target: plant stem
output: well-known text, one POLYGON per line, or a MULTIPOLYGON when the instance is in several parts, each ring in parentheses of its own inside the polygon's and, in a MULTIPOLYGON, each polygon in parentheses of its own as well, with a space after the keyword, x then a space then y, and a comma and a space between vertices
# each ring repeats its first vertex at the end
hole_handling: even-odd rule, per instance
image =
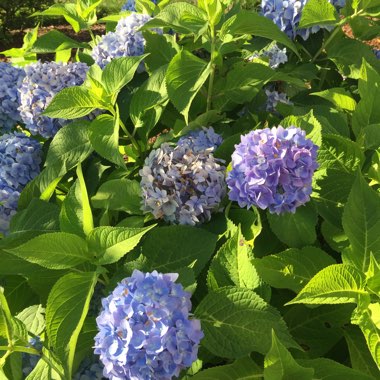
POLYGON ((359 10, 361 11, 356 12, 352 15, 341 20, 336 26, 334 30, 325 42, 320 48, 314 56, 312 60, 312 62, 316 62, 315 61, 318 57, 325 49, 331 42, 341 29, 341 26, 347 23, 347 22, 363 13, 363 10, 359 10))
POLYGON ((211 70, 208 87, 207 99, 207 103, 206 112, 210 111, 211 107, 212 100, 213 84, 214 86, 215 69, 216 65, 215 64, 215 32, 213 24, 210 28, 211 36, 211 70))

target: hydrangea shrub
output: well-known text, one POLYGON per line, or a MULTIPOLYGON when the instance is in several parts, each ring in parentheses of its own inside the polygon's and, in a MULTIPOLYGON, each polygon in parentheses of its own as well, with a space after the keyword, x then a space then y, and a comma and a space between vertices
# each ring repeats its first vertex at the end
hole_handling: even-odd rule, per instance
MULTIPOLYGON (((188 379, 338 379, 373 380, 380 378, 379 329, 380 218, 379 137, 380 115, 376 100, 380 98, 380 64, 376 50, 377 10, 375 2, 331 2, 324 0, 265 2, 217 0, 190 2, 161 0, 156 8, 150 0, 137 0, 124 6, 134 13, 110 15, 100 20, 109 32, 101 38, 88 33, 88 41, 79 42, 55 31, 41 38, 35 29, 26 35, 23 47, 7 50, 7 63, 0 64, 0 264, 0 378, 5 380, 188 379)), ((98 21, 96 0, 79 0, 75 3, 56 4, 43 15, 63 14, 76 33, 90 28, 98 21)))

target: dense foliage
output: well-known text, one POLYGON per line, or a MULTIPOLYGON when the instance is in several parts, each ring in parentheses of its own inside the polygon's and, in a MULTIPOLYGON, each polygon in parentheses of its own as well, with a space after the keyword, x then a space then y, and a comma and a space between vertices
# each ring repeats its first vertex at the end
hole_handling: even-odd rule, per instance
POLYGON ((376 0, 329 0, 281 1, 263 0, 258 6, 233 0, 170 1, 128 0, 120 13, 98 20, 96 12, 102 0, 78 0, 74 3, 56 4, 36 16, 63 16, 76 32, 89 29, 91 41, 81 43, 55 30, 38 38, 38 27, 26 34, 23 47, 6 51, 9 61, 0 65, 0 380, 172 379, 195 380, 217 379, 374 380, 380 378, 380 107, 380 60, 366 42, 379 34, 380 1, 376 0), (97 22, 106 23, 106 35, 93 36, 91 28, 97 22), (341 28, 350 25, 355 38, 346 37, 341 28))

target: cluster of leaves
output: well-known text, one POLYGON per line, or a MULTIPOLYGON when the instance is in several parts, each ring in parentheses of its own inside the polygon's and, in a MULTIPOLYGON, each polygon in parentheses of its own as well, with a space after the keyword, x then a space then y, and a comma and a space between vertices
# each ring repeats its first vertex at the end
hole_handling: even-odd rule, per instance
MULTIPOLYGON (((198 6, 183 2, 162 1, 156 6, 145 0, 139 0, 137 9, 156 16, 143 27, 146 44, 144 56, 113 59, 103 70, 92 64, 84 85, 65 89, 56 96, 45 112, 46 116, 74 120, 99 109, 105 111, 93 121, 74 121, 61 129, 51 141, 47 142, 44 169, 21 193, 18 212, 12 220, 10 234, 0 241, 0 268, 4 289, 0 294, 0 378, 21 379, 21 352, 40 355, 40 360, 27 379, 70 379, 83 358, 91 354, 96 318, 88 313, 96 284, 103 283, 105 296, 136 268, 143 271, 178 272, 180 283, 193 292, 194 315, 200 320, 204 334, 198 359, 182 379, 340 379, 370 380, 380 378, 380 176, 380 112, 375 102, 380 96, 380 63, 364 41, 379 32, 376 23, 368 17, 379 17, 380 6, 377 0, 348 1, 340 18, 326 0, 309 0, 303 11, 300 26, 307 27, 330 24, 332 31, 322 30, 308 41, 292 41, 269 20, 252 10, 242 10, 238 1, 198 0, 198 6), (225 139, 214 155, 228 162, 241 135, 253 129, 277 124, 301 127, 320 148, 311 201, 293 214, 275 215, 254 209, 241 209, 226 202, 224 211, 214 215, 210 222, 197 227, 166 224, 142 213, 138 172, 150 150, 202 126, 212 125, 225 139), (273 41, 289 50, 289 62, 275 71, 265 60, 250 62, 244 58, 273 41), (280 104, 276 113, 266 112, 264 87, 268 82, 286 91, 294 104, 280 104), (28 347, 28 338, 42 336, 43 350, 28 347), (346 38, 340 27, 348 22, 357 39, 346 38), (147 71, 137 75, 136 70, 143 60, 147 71), (161 28, 171 33, 151 33, 150 28, 161 28)), ((55 31, 35 40, 15 58, 21 60, 42 52, 55 52, 60 59, 71 56, 74 48, 76 58, 91 63, 90 44, 80 45, 55 31)), ((44 14, 61 14, 77 30, 87 28, 96 21, 95 11, 99 1, 91 1, 92 6, 74 17, 70 7, 54 6, 44 14)), ((110 31, 120 16, 116 15, 103 20, 110 31)))

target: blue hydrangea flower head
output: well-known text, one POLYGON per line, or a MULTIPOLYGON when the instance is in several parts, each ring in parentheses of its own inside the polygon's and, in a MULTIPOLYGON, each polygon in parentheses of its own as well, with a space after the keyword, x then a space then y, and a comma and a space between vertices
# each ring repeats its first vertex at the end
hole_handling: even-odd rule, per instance
POLYGON ((167 144, 162 144, 160 148, 152 151, 146 159, 143 167, 140 171, 142 192, 143 196, 142 205, 142 210, 153 214, 156 219, 163 219, 168 222, 172 223, 192 225, 209 221, 211 217, 211 212, 218 210, 220 203, 226 194, 225 177, 224 173, 225 169, 213 155, 207 151, 194 152, 188 146, 179 146, 173 147, 167 144))
MULTIPOLYGON (((310 33, 315 33, 319 31, 321 27, 331 30, 331 26, 318 26, 318 25, 305 29, 297 29, 300 21, 303 8, 307 2, 307 0, 261 0, 261 13, 266 17, 272 20, 281 30, 287 34, 290 39, 295 39, 298 34, 300 36, 305 40, 309 39, 310 33)), ((328 0, 338 9, 345 6, 345 0, 328 0)))
POLYGON ((112 59, 127 56, 139 56, 144 54, 145 44, 145 40, 142 34, 143 33, 136 31, 152 18, 148 15, 135 13, 131 13, 130 15, 119 20, 115 32, 110 32, 104 35, 99 42, 94 48, 92 52, 92 56, 97 64, 103 69, 112 59))
POLYGON ((204 151, 212 152, 222 144, 223 140, 222 136, 216 133, 212 127, 204 127, 201 129, 195 130, 184 136, 179 139, 177 145, 186 147, 192 150, 193 152, 198 153, 204 151))
MULTIPOLYGON (((121 11, 129 11, 136 12, 136 1, 134 0, 127 0, 125 4, 122 6, 121 11)), ((151 1, 155 4, 157 4, 157 0, 153 0, 151 1)))
POLYGON ((94 356, 90 358, 86 357, 81 363, 78 369, 74 375, 73 376, 73 380, 100 380, 104 379, 103 374, 104 366, 99 362, 98 358, 94 356))
POLYGON ((21 133, 14 132, 0 136, 0 232, 3 234, 7 233, 11 217, 16 213, 17 205, 20 193, 27 183, 39 174, 40 170, 41 156, 41 146, 39 142, 21 133))
POLYGON ((374 49, 373 51, 377 59, 380 59, 380 49, 374 49))
POLYGON ((305 137, 305 131, 292 126, 285 129, 281 126, 277 127, 255 130, 241 137, 241 143, 236 145, 232 158, 232 168, 227 177, 227 184, 230 190, 229 195, 230 200, 237 201, 240 207, 249 207, 254 206, 264 209, 268 209, 270 213, 282 214, 288 212, 294 213, 297 207, 309 201, 312 190, 311 186, 313 173, 319 167, 316 160, 318 147, 309 139, 305 137))
POLYGON ((278 68, 280 64, 287 63, 288 59, 286 52, 286 48, 281 49, 276 45, 278 44, 271 44, 269 47, 264 49, 258 53, 255 53, 247 59, 252 62, 255 58, 264 57, 268 57, 269 61, 269 66, 273 69, 274 69, 278 68))
POLYGON ((88 70, 88 66, 84 63, 77 62, 73 63, 49 62, 37 62, 25 67, 26 76, 23 81, 21 87, 21 104, 19 108, 22 119, 27 129, 34 135, 38 134, 46 138, 50 138, 54 136, 59 129, 69 121, 60 119, 53 119, 46 116, 42 116, 42 113, 50 103, 54 96, 64 88, 81 85, 86 78, 86 74, 88 70))
POLYGON ((95 354, 99 354, 104 366, 103 376, 113 380, 131 379, 148 380, 168 380, 178 376, 181 370, 191 366, 197 357, 199 343, 203 336, 199 320, 190 318, 190 311, 191 307, 190 294, 184 290, 181 284, 175 283, 178 274, 145 273, 135 270, 131 276, 122 280, 110 295, 102 300, 103 310, 96 320, 99 331, 95 338, 95 354))
POLYGON ((286 93, 277 91, 273 89, 269 87, 265 89, 265 93, 267 97, 266 108, 267 112, 277 113, 276 108, 279 102, 280 103, 291 105, 293 104, 289 99, 286 94, 286 93))
POLYGON ((24 69, 15 67, 8 63, 4 62, 0 62, 0 133, 6 132, 19 123, 21 120, 20 114, 18 110, 20 103, 20 96, 18 90, 25 75, 24 69))

